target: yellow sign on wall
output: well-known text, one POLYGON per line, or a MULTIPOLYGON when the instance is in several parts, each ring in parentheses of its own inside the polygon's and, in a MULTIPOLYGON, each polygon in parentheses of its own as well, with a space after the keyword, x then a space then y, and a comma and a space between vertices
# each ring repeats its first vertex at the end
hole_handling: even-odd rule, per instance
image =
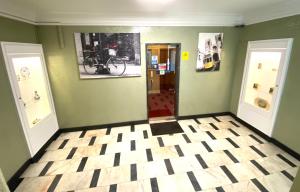
POLYGON ((189 60, 189 52, 182 52, 182 59, 185 60, 189 60))

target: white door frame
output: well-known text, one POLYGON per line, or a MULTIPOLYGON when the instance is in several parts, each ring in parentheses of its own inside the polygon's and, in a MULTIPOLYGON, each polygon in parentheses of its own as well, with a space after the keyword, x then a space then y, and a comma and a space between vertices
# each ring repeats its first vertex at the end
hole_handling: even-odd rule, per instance
MULTIPOLYGON (((41 44, 24 43, 10 42, 1 42, 1 46, 8 76, 13 94, 18 113, 22 126, 25 137, 31 156, 32 157, 37 153, 39 149, 35 149, 32 144, 30 140, 28 130, 30 129, 27 120, 26 115, 24 112, 24 105, 21 104, 20 97, 18 81, 17 81, 14 69, 10 62, 10 55, 16 55, 21 54, 26 55, 21 47, 22 46, 31 47, 28 49, 28 56, 32 56, 37 55, 41 56, 42 67, 45 75, 46 87, 49 94, 49 102, 52 113, 50 113, 55 115, 55 123, 54 121, 55 126, 52 131, 54 132, 51 136, 58 130, 58 124, 57 122, 55 108, 52 96, 46 64, 44 57, 43 49, 41 44), (10 46, 20 46, 13 50, 12 54, 9 53, 12 51, 11 48, 7 48, 10 46)), ((43 146, 44 145, 47 141, 43 142, 43 146)), ((50 117, 49 116, 44 118, 46 119, 50 117)))
MULTIPOLYGON (((240 116, 246 116, 241 114, 241 106, 246 104, 242 101, 244 101, 245 93, 245 87, 247 83, 249 66, 250 62, 250 56, 251 52, 256 50, 260 51, 273 49, 274 51, 279 50, 285 50, 285 54, 283 55, 281 59, 284 60, 282 64, 280 64, 276 81, 277 88, 276 89, 276 95, 274 99, 273 97, 274 104, 271 109, 270 120, 271 118, 271 128, 267 131, 263 131, 258 128, 260 127, 254 127, 261 131, 265 134, 271 137, 273 133, 274 127, 282 94, 285 83, 287 73, 289 64, 292 47, 293 40, 291 37, 286 39, 274 39, 268 40, 250 41, 248 42, 247 51, 244 68, 243 77, 240 95, 237 116, 245 121, 251 125, 249 121, 254 120, 250 117, 246 118, 240 116)), ((259 108, 257 111, 251 114, 259 114, 259 108)))

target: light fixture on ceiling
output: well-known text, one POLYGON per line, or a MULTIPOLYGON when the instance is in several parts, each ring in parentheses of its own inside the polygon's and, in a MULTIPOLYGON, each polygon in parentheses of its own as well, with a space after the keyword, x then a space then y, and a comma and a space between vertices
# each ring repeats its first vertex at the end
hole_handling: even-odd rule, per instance
POLYGON ((155 4, 158 5, 156 4, 165 5, 174 1, 175 0, 137 0, 139 3, 144 4, 153 4, 151 5, 155 4))

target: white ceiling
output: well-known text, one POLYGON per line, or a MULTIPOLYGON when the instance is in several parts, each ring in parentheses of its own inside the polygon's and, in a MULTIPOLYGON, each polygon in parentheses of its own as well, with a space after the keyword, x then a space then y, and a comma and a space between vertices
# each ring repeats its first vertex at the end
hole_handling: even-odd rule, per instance
POLYGON ((36 24, 54 24, 77 25, 135 25, 139 26, 156 25, 193 26, 230 26, 240 24, 250 24, 273 19, 298 14, 300 14, 300 0, 0 0, 0 15, 17 19, 36 24))

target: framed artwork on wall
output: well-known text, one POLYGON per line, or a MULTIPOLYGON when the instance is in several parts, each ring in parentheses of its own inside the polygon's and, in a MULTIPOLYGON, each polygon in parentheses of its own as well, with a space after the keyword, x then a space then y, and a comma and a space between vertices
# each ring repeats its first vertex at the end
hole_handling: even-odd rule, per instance
POLYGON ((81 79, 102 78, 122 77, 126 77, 141 76, 140 39, 140 33, 74 33, 77 57, 77 60, 81 79))
POLYGON ((198 49, 197 60, 196 71, 204 72, 209 71, 218 71, 220 70, 222 50, 223 50, 223 33, 199 33, 198 44, 198 49))

